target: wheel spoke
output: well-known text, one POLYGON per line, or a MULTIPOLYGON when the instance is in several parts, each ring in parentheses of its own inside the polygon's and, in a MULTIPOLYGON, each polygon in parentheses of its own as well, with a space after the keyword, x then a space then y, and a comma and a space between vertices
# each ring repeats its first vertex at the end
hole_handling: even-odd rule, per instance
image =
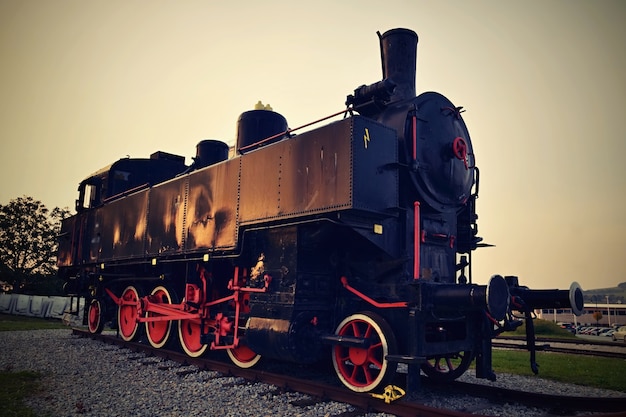
POLYGON ((448 368, 449 372, 452 372, 455 368, 450 357, 448 357, 447 356, 446 361, 448 368))
POLYGON ((372 382, 375 378, 372 374, 372 371, 370 367, 366 365, 363 365, 362 368, 363 373, 365 380, 367 384, 371 384, 372 382))
POLYGON ((359 329, 358 324, 357 322, 354 322, 350 324, 350 326, 352 329, 352 335, 356 337, 360 337, 360 333, 359 329))
POLYGON ((381 359, 381 355, 372 354, 372 353, 370 350, 370 355, 368 356, 369 360, 369 362, 375 366, 376 368, 381 369, 383 365, 380 359, 381 359))
POLYGON ((368 324, 366 328, 365 335, 362 337, 367 338, 368 338, 372 337, 372 333, 373 329, 371 325, 368 324))
POLYGON ((360 370, 360 367, 356 366, 352 366, 351 377, 351 379, 355 381, 358 379, 358 375, 360 370))

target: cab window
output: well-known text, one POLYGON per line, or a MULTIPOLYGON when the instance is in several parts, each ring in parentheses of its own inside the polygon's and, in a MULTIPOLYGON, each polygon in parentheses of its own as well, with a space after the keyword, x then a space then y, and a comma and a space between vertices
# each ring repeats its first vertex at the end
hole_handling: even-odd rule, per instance
POLYGON ((101 184, 100 179, 96 178, 91 178, 82 182, 79 187, 79 197, 76 203, 76 208, 77 212, 98 206, 100 202, 101 184))

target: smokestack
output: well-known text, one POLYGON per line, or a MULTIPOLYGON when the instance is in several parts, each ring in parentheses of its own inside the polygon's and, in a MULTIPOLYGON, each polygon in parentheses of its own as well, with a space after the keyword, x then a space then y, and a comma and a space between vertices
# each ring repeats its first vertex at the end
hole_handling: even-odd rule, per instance
POLYGON ((381 35, 378 32, 380 42, 383 79, 390 79, 396 86, 392 93, 390 102, 414 98, 416 95, 416 60, 418 37, 413 30, 399 28, 390 30, 381 35))

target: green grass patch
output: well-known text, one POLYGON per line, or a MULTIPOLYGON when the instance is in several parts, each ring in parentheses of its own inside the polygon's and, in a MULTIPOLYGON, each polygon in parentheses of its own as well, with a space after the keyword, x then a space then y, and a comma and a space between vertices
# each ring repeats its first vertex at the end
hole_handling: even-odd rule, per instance
POLYGON ((32 417, 36 416, 35 412, 23 404, 24 398, 33 395, 39 388, 39 381, 41 377, 38 373, 28 371, 14 372, 4 370, 0 372, 0 415, 4 416, 27 417, 32 417))
MULTIPOLYGON (((576 335, 558 326, 554 322, 540 319, 535 319, 533 322, 534 331, 536 336, 541 337, 547 337, 571 339, 576 338, 576 335)), ((526 325, 524 323, 513 332, 506 332, 502 333, 502 337, 517 336, 521 336, 525 337, 526 333, 526 325)))
MULTIPOLYGON (((0 370, 0 416, 29 417, 34 417, 37 415, 34 411, 23 404, 23 400, 37 392, 40 388, 40 384, 41 374, 29 371, 13 372, 9 369, 0 370)), ((39 318, 14 315, 0 314, 0 331, 34 330, 45 329, 68 329, 60 320, 39 318)))
POLYGON ((59 320, 55 319, 47 319, 32 317, 4 314, 0 314, 0 331, 30 330, 69 328, 65 325, 59 320))
POLYGON ((531 376, 539 378, 587 386, 626 392, 626 361, 619 359, 586 356, 545 352, 537 352, 536 361, 539 365, 539 373, 536 377, 532 372, 529 361, 530 355, 528 351, 498 350, 493 350, 493 368, 496 373, 507 373, 531 376))

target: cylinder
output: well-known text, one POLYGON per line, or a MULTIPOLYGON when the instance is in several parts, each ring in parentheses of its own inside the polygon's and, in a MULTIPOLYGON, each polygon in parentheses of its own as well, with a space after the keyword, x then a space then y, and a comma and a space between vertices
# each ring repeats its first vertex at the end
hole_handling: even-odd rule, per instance
POLYGON ((197 169, 211 165, 228 159, 228 153, 229 149, 227 144, 218 140, 211 140, 207 139, 199 142, 196 147, 196 156, 194 159, 194 167, 197 169))
POLYGON ((279 113, 269 110, 251 110, 241 114, 237 123, 237 137, 236 141, 237 151, 241 154, 253 149, 255 144, 264 145, 275 142, 283 138, 280 134, 287 131, 288 127, 286 119, 279 113))
POLYGON ((379 36, 380 42, 383 78, 392 80, 396 85, 391 97, 391 102, 414 98, 416 95, 416 60, 418 37, 416 33, 411 30, 399 28, 390 30, 379 36))
POLYGON ((432 290, 432 295, 433 305, 438 309, 444 310, 448 309, 461 310, 479 310, 486 309, 494 319, 499 320, 503 319, 509 307, 509 290, 505 280, 500 275, 493 275, 487 286, 474 284, 464 285, 453 284, 451 285, 433 285, 432 290))

